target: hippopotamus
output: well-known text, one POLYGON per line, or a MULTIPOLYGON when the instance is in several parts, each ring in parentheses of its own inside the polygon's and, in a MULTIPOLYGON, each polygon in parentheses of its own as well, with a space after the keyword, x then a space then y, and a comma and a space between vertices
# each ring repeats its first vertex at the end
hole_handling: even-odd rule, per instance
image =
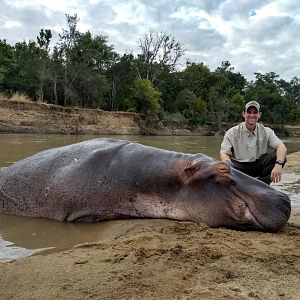
POLYGON ((266 184, 234 169, 225 163, 216 160, 204 154, 190 154, 164 150, 124 140, 99 138, 43 151, 13 164, 0 172, 0 212, 31 217, 49 218, 60 221, 83 222, 95 222, 105 220, 132 218, 165 218, 177 220, 185 220, 200 223, 205 223, 210 227, 226 227, 244 230, 277 231, 288 221, 291 209, 290 200, 288 196, 266 184))

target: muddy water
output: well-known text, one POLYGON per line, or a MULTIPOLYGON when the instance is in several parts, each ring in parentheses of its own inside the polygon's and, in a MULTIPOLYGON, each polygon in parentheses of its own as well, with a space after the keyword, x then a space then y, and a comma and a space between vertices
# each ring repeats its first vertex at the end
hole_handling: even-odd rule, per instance
MULTIPOLYGON (((65 223, 42 219, 30 218, 0 214, 0 261, 5 261, 17 259, 39 253, 47 253, 51 251, 58 251, 71 248, 73 245, 90 241, 100 240, 108 236, 113 228, 120 225, 120 221, 103 222, 95 224, 81 224, 65 223)), ((21 134, 0 134, 0 168, 6 167, 19 160, 42 150, 74 143, 93 138, 96 136, 81 136, 21 134)), ((139 142, 143 144, 153 146, 164 149, 190 153, 196 153, 201 152, 218 159, 221 137, 156 137, 134 136, 112 136, 116 138, 126 139, 139 142)), ((290 187, 285 187, 279 186, 278 188, 288 188, 294 205, 300 205, 300 177, 294 178, 290 187)), ((299 139, 284 140, 290 153, 300 150, 300 143, 299 139)))

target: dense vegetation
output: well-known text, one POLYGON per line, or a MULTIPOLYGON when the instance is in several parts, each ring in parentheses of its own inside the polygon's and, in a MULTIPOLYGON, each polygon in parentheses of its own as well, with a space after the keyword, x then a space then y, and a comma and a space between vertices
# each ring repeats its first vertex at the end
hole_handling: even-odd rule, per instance
POLYGON ((81 33, 77 30, 78 16, 66 15, 67 28, 62 30, 58 43, 51 50, 50 45, 52 34, 50 30, 41 29, 36 41, 20 42, 13 46, 0 39, 0 92, 10 94, 17 92, 23 93, 35 101, 40 101, 65 106, 74 106, 139 112, 156 121, 161 120, 193 127, 208 122, 235 122, 241 119, 241 112, 247 100, 257 100, 261 103, 264 121, 275 124, 300 124, 300 80, 296 76, 287 82, 273 72, 265 74, 255 73, 255 80, 249 82, 240 72, 235 72, 227 60, 213 72, 204 64, 187 61, 183 69, 178 70, 178 61, 183 59, 185 51, 182 45, 167 33, 150 31, 141 38, 139 44, 140 53, 136 56, 130 53, 117 54, 104 35, 94 36, 89 32, 81 33))

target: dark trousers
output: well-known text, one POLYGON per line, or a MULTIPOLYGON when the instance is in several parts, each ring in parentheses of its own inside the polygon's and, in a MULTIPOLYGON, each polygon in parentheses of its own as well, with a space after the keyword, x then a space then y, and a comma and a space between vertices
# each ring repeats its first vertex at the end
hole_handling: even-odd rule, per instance
POLYGON ((271 182, 271 178, 270 177, 272 169, 273 169, 276 162, 276 155, 275 151, 273 152, 264 154, 255 161, 251 162, 240 162, 234 159, 231 159, 234 168, 252 177, 254 177, 268 184, 272 183, 271 182))

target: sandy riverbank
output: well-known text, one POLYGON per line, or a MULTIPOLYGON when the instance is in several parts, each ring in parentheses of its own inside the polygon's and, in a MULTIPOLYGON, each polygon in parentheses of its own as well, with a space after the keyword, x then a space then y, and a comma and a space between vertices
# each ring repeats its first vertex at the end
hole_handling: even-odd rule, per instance
MULTIPOLYGON (((80 245, 68 251, 31 257, 8 263, 0 263, 0 299, 214 299, 265 299, 291 299, 296 300, 300 299, 300 211, 293 210, 293 215, 288 225, 278 233, 242 232, 226 229, 210 229, 205 226, 187 222, 179 222, 167 220, 129 220, 113 222, 104 240, 80 245)), ((300 173, 300 152, 289 155, 285 171, 300 173)))

